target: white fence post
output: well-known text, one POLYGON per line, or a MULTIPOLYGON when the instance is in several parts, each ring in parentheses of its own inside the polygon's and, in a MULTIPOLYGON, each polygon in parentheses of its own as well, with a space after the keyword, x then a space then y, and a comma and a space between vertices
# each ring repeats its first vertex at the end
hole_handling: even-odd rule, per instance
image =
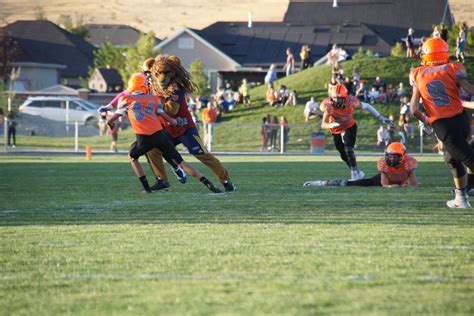
POLYGON ((79 125, 77 121, 75 123, 75 152, 78 152, 79 142, 79 125))
POLYGON ((424 142, 423 135, 423 129, 421 125, 419 125, 420 141, 420 154, 423 154, 423 140, 424 142))
POLYGON ((6 115, 4 118, 4 142, 5 152, 7 153, 9 149, 7 144, 7 140, 8 136, 7 137, 8 123, 8 119, 6 115))
POLYGON ((285 151, 285 145, 284 138, 285 140, 284 129, 284 125, 282 124, 280 124, 280 152, 282 155, 285 151))
POLYGON ((213 131, 213 123, 211 123, 207 125, 208 129, 207 133, 208 137, 207 138, 208 141, 207 148, 210 153, 212 150, 213 131))

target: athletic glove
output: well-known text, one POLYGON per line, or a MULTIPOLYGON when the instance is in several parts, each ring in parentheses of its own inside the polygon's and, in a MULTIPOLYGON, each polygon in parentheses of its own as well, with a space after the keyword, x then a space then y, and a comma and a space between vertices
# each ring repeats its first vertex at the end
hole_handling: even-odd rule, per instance
POLYGON ((381 114, 378 118, 379 122, 383 124, 388 124, 386 125, 394 126, 394 124, 393 120, 391 120, 387 118, 382 115, 381 114))
POLYGON ((183 127, 187 125, 188 123, 188 122, 187 118, 179 117, 177 118, 176 119, 176 125, 179 127, 183 127))
POLYGON ((332 122, 334 123, 329 123, 328 126, 330 129, 335 128, 339 126, 340 126, 340 124, 336 122, 332 122))
POLYGON ((425 124, 420 121, 420 129, 421 127, 426 135, 430 135, 433 134, 434 130, 432 126, 425 124))
POLYGON ((107 106, 100 106, 98 109, 98 113, 103 113, 109 111, 109 107, 107 106))

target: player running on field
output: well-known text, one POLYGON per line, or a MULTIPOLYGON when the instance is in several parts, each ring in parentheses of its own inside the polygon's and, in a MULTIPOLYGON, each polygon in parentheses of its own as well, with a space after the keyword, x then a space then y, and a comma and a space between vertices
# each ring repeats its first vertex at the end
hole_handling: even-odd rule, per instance
POLYGON ((474 171, 474 152, 467 141, 470 137, 470 120, 463 108, 459 93, 459 86, 470 94, 474 94, 474 86, 467 81, 467 74, 463 65, 449 62, 449 48, 446 42, 439 38, 430 38, 423 44, 421 54, 422 66, 415 69, 410 73, 410 83, 413 88, 412 98, 410 103, 412 114, 427 126, 431 126, 434 130, 438 139, 443 143, 445 161, 452 173, 455 187, 455 199, 447 201, 448 208, 471 208, 467 194, 467 181, 468 183, 465 165, 474 171), (426 115, 421 112, 419 103, 420 97, 423 99, 426 115))
POLYGON ((351 180, 358 180, 364 178, 364 173, 358 168, 354 151, 354 146, 356 142, 357 130, 357 125, 353 116, 355 109, 361 108, 367 110, 382 123, 386 124, 388 123, 392 124, 394 123, 383 116, 373 107, 369 104, 360 102, 356 97, 349 95, 345 86, 337 83, 330 91, 330 98, 322 101, 320 107, 324 114, 322 120, 321 127, 330 131, 333 136, 334 143, 336 148, 340 154, 341 159, 346 163, 351 170, 351 180))
POLYGON ((371 186, 394 187, 416 187, 417 185, 416 170, 417 162, 415 158, 406 154, 406 149, 404 145, 398 142, 393 142, 385 149, 385 156, 379 159, 377 166, 379 173, 370 178, 355 180, 344 180, 340 179, 336 180, 329 180, 309 181, 304 183, 304 186, 371 186))
POLYGON ((153 148, 159 149, 166 160, 180 166, 187 172, 195 177, 214 193, 222 193, 212 183, 197 170, 183 160, 181 156, 174 147, 160 122, 159 117, 162 117, 173 126, 184 126, 188 123, 185 118, 170 118, 164 111, 162 107, 162 103, 159 97, 147 94, 146 79, 143 74, 135 74, 129 82, 129 87, 130 95, 125 95, 120 98, 117 111, 108 121, 109 126, 113 126, 114 121, 126 113, 127 113, 137 140, 132 145, 129 152, 129 157, 134 171, 144 188, 143 192, 152 193, 151 189, 138 159, 143 155, 153 148))
MULTIPOLYGON (((121 92, 108 104, 104 106, 99 107, 98 112, 101 113, 105 112, 112 111, 117 108, 120 98, 124 96, 130 95, 130 91, 128 87, 127 89, 121 92)), ((168 186, 162 188, 167 189, 169 186, 167 175, 165 172, 161 172, 154 167, 154 164, 150 164, 150 166, 157 179, 157 183, 168 183, 168 186)), ((179 181, 184 184, 187 180, 187 175, 179 166, 174 164, 170 164, 172 168, 173 172, 179 181)), ((141 76, 141 73, 137 73, 131 76, 141 76)), ((151 88, 149 86, 150 82, 147 82, 147 88, 151 88)), ((151 152, 158 151, 155 147, 151 152)), ((146 156, 147 160, 149 160, 147 152, 146 156)), ((155 184, 153 189, 157 189, 155 184)))

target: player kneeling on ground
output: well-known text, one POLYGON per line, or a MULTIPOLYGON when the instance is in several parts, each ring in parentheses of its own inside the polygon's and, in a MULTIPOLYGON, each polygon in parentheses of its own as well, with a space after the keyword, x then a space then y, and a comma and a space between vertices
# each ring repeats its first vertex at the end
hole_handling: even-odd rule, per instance
POLYGON ((142 74, 134 74, 130 80, 128 86, 130 94, 120 98, 117 111, 108 119, 108 124, 113 127, 113 122, 126 113, 127 113, 137 140, 132 145, 129 152, 129 157, 134 171, 145 189, 141 192, 149 193, 153 192, 150 187, 143 170, 138 160, 140 156, 144 155, 153 148, 159 149, 167 161, 178 165, 201 182, 211 191, 215 193, 223 193, 197 170, 183 160, 181 156, 174 147, 164 129, 158 117, 162 117, 172 125, 183 126, 187 124, 186 119, 179 117, 175 119, 171 118, 164 112, 162 103, 159 97, 148 94, 146 83, 146 77, 142 74))
POLYGON ((322 180, 305 182, 303 186, 371 186, 394 187, 404 187, 408 186, 413 187, 417 187, 417 182, 415 170, 417 165, 417 162, 415 158, 406 154, 406 149, 404 145, 398 142, 393 142, 385 149, 385 156, 379 159, 377 166, 379 173, 371 178, 356 180, 344 180, 340 179, 336 180, 322 180))

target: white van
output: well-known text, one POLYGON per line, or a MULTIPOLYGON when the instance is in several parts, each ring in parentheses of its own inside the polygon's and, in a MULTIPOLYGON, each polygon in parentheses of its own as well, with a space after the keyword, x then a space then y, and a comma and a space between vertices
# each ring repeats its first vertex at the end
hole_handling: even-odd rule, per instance
POLYGON ((88 101, 75 97, 58 97, 45 96, 41 97, 29 97, 19 108, 19 112, 39 116, 52 120, 72 123, 77 121, 81 124, 93 125, 97 125, 99 117, 97 110, 99 106, 88 101))

